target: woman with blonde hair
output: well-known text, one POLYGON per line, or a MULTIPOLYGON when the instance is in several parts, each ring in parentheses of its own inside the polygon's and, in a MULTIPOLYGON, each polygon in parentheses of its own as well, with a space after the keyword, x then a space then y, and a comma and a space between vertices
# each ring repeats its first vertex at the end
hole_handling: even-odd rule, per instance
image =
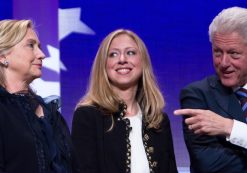
POLYGON ((165 103, 154 76, 148 52, 144 43, 135 33, 129 30, 119 29, 109 34, 103 41, 100 46, 95 59, 91 73, 89 88, 85 96, 79 101, 74 114, 72 128, 72 140, 75 146, 82 172, 94 172, 101 173, 105 172, 122 173, 127 172, 136 173, 163 172, 176 173, 177 171, 173 148, 172 138, 168 116, 163 111, 165 103))
POLYGON ((38 37, 31 20, 2 20, 0 23, 0 173, 75 173, 80 171, 75 165, 72 145, 68 128, 62 116, 58 111, 56 101, 45 103, 43 99, 32 91, 30 84, 34 79, 41 77, 42 73, 42 62, 45 56, 41 49, 41 45, 38 37))

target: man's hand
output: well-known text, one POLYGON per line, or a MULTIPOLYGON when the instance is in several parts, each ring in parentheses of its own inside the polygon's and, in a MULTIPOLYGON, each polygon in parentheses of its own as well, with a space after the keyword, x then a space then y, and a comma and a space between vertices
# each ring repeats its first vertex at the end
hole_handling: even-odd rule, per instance
POLYGON ((195 134, 200 134, 213 135, 211 136, 218 135, 223 135, 227 137, 229 137, 231 133, 233 125, 233 120, 231 119, 225 118, 209 110, 195 109, 178 109, 180 110, 175 110, 174 113, 176 115, 186 115, 190 117, 185 119, 185 123, 187 124, 189 129, 194 131, 195 134))

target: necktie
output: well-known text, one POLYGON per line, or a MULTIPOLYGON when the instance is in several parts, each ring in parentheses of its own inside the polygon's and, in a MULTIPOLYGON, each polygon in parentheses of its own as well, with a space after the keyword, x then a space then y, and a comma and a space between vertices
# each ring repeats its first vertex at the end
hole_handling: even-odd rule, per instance
POLYGON ((247 90, 243 88, 241 88, 236 91, 236 95, 239 100, 243 111, 247 121, 247 90))

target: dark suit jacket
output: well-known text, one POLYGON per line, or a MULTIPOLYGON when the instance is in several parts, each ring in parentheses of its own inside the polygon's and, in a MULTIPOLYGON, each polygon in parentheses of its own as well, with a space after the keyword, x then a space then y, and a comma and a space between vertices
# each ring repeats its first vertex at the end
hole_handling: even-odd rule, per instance
MULTIPOLYGON (((247 173, 247 158, 246 149, 231 144, 227 141, 225 137, 221 136, 217 136, 197 135, 188 129, 184 122, 183 123, 184 137, 190 157, 191 165, 191 173, 238 173, 243 172, 247 173)), ((241 107, 236 97, 231 88, 227 88, 222 85, 219 80, 216 76, 211 76, 203 80, 193 83, 184 88, 181 92, 181 108, 190 108, 203 109, 210 110, 222 116, 227 118, 234 119, 245 122, 245 119, 241 107)))
MULTIPOLYGON (((113 115, 114 122, 114 126, 112 130, 108 131, 112 124, 112 120, 110 116, 105 114, 97 108, 92 106, 84 106, 77 109, 74 114, 72 126, 72 139, 79 159, 79 163, 81 166, 82 173, 126 173, 126 163, 127 145, 126 136, 127 132, 126 128, 126 124, 123 120, 119 120, 120 115, 117 113, 113 115)), ((166 114, 162 123, 162 130, 158 132, 153 129, 147 129, 143 124, 143 139, 147 144, 148 149, 150 149, 150 162, 153 166, 152 168, 154 173, 177 173, 176 163, 174 155, 172 138, 171 133, 169 120, 166 114)))
MULTIPOLYGON (((36 115, 31 111, 27 111, 30 107, 25 103, 25 96, 18 96, 8 93, 4 88, 0 87, 0 173, 39 173, 40 168, 43 162, 50 163, 46 154, 44 158, 40 159, 38 151, 36 147, 37 138, 33 137, 38 136, 34 131, 27 117, 33 119, 32 123, 38 123, 35 121, 36 115)), ((49 119, 51 123, 53 130, 53 139, 56 143, 61 153, 62 158, 68 167, 66 167, 69 173, 73 173, 78 172, 77 168, 74 163, 74 155, 72 151, 72 144, 70 140, 69 130, 64 120, 59 112, 57 112, 56 105, 52 102, 46 105, 39 96, 40 100, 40 104, 44 106, 45 110, 49 111, 49 119), (65 148, 64 144, 68 145, 65 148), (69 140, 65 142, 64 140, 69 140)), ((44 168, 46 173, 50 173, 50 170, 44 168)), ((35 129, 41 131, 43 130, 37 129, 35 129)))

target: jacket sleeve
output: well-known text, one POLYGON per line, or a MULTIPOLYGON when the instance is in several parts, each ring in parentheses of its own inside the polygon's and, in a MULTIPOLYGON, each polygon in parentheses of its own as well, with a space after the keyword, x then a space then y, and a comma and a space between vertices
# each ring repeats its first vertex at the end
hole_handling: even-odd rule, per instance
MULTIPOLYGON (((170 122, 169 118, 168 118, 167 114, 165 114, 163 122, 163 125, 162 125, 165 130, 165 137, 168 142, 168 147, 167 151, 169 154, 169 161, 168 159, 169 165, 168 172, 171 173, 176 173, 178 172, 177 169, 175 157, 174 150, 172 135, 171 131, 170 122)), ((166 170, 165 170, 166 172, 168 171, 166 170)))
POLYGON ((97 173, 98 171, 98 165, 99 161, 97 159, 97 145, 96 138, 97 140, 96 129, 95 114, 97 113, 93 107, 81 107, 76 109, 74 113, 72 124, 72 141, 74 145, 76 154, 77 154, 78 162, 83 173, 97 173))
MULTIPOLYGON (((183 129, 185 142, 190 156, 191 164, 191 169, 195 172, 205 173, 222 172, 226 172, 223 170, 231 171, 236 171, 236 165, 241 165, 241 160, 240 158, 242 154, 239 150, 235 150, 233 145, 225 141, 225 138, 218 136, 197 135, 192 132, 183 121, 183 129)), ((208 99, 206 95, 208 94, 198 88, 189 86, 181 91, 180 100, 182 109, 183 108, 208 109, 208 100, 213 98, 208 99)), ((186 116, 183 117, 185 120, 186 116)))

